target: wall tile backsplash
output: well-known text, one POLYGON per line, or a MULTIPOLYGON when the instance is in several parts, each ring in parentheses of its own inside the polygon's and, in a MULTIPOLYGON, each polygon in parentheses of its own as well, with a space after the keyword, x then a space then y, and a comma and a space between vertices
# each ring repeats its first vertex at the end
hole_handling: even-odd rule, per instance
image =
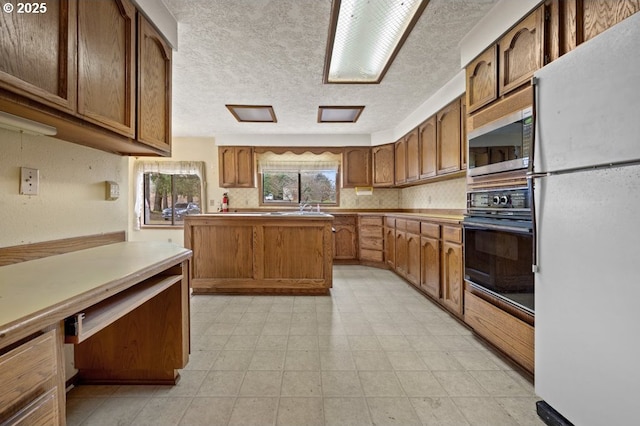
MULTIPOLYGON (((372 195, 357 195, 354 189, 345 188, 340 190, 340 209, 466 209, 466 182, 464 177, 456 179, 420 185, 401 189, 374 188, 372 195)), ((259 209, 259 192, 257 188, 230 188, 228 192, 230 200, 230 210, 239 209, 259 209)))

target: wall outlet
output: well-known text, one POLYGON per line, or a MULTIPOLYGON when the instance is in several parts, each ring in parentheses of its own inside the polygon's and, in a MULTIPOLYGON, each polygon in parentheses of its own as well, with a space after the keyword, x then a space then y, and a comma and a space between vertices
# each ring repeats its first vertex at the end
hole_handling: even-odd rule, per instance
POLYGON ((120 195, 119 186, 117 182, 111 181, 105 181, 105 199, 109 201, 117 200, 118 199, 120 195))
POLYGON ((22 167, 21 170, 20 190, 20 194, 27 195, 37 195, 39 190, 39 170, 37 169, 22 167))

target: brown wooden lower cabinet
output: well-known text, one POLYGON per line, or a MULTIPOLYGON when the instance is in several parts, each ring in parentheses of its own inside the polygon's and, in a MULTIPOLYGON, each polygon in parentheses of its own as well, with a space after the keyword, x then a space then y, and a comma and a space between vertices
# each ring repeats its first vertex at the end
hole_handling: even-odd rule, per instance
POLYGON ((440 283, 441 279, 440 262, 440 241, 436 238, 422 236, 420 240, 420 260, 421 264, 420 281, 420 288, 435 299, 440 299, 441 295, 441 288, 440 283))
POLYGON ((534 327, 500 309, 468 291, 464 291, 465 307, 464 320, 474 331, 501 350, 529 372, 534 374, 534 327))
POLYGON ((362 262, 377 264, 382 264, 384 261, 384 239, 383 216, 359 216, 358 219, 359 259, 362 262))
POLYGON ((333 259, 338 262, 343 261, 349 263, 357 261, 358 257, 358 240, 357 215, 335 215, 333 225, 334 230, 333 259))

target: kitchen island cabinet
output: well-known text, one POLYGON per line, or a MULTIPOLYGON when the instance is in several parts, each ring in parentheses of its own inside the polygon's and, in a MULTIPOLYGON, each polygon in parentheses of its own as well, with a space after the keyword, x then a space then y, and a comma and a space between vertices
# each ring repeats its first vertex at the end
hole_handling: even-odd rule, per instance
POLYGON ((193 250, 194 255, 190 272, 191 284, 195 294, 212 293, 261 294, 268 293, 291 294, 326 294, 332 285, 333 251, 332 215, 324 214, 298 214, 291 213, 254 213, 194 215, 185 217, 185 246, 193 250))

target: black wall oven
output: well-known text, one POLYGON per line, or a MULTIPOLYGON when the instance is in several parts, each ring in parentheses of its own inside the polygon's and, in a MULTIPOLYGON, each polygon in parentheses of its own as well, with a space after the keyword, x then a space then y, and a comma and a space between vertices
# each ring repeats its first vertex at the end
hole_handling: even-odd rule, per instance
POLYGON ((477 294, 484 295, 491 300, 498 301, 500 306, 520 317, 524 316, 533 317, 535 309, 534 302, 534 275, 532 271, 534 245, 531 203, 531 185, 522 187, 475 190, 468 193, 468 212, 463 222, 464 230, 465 264, 465 279, 470 290, 477 294))

